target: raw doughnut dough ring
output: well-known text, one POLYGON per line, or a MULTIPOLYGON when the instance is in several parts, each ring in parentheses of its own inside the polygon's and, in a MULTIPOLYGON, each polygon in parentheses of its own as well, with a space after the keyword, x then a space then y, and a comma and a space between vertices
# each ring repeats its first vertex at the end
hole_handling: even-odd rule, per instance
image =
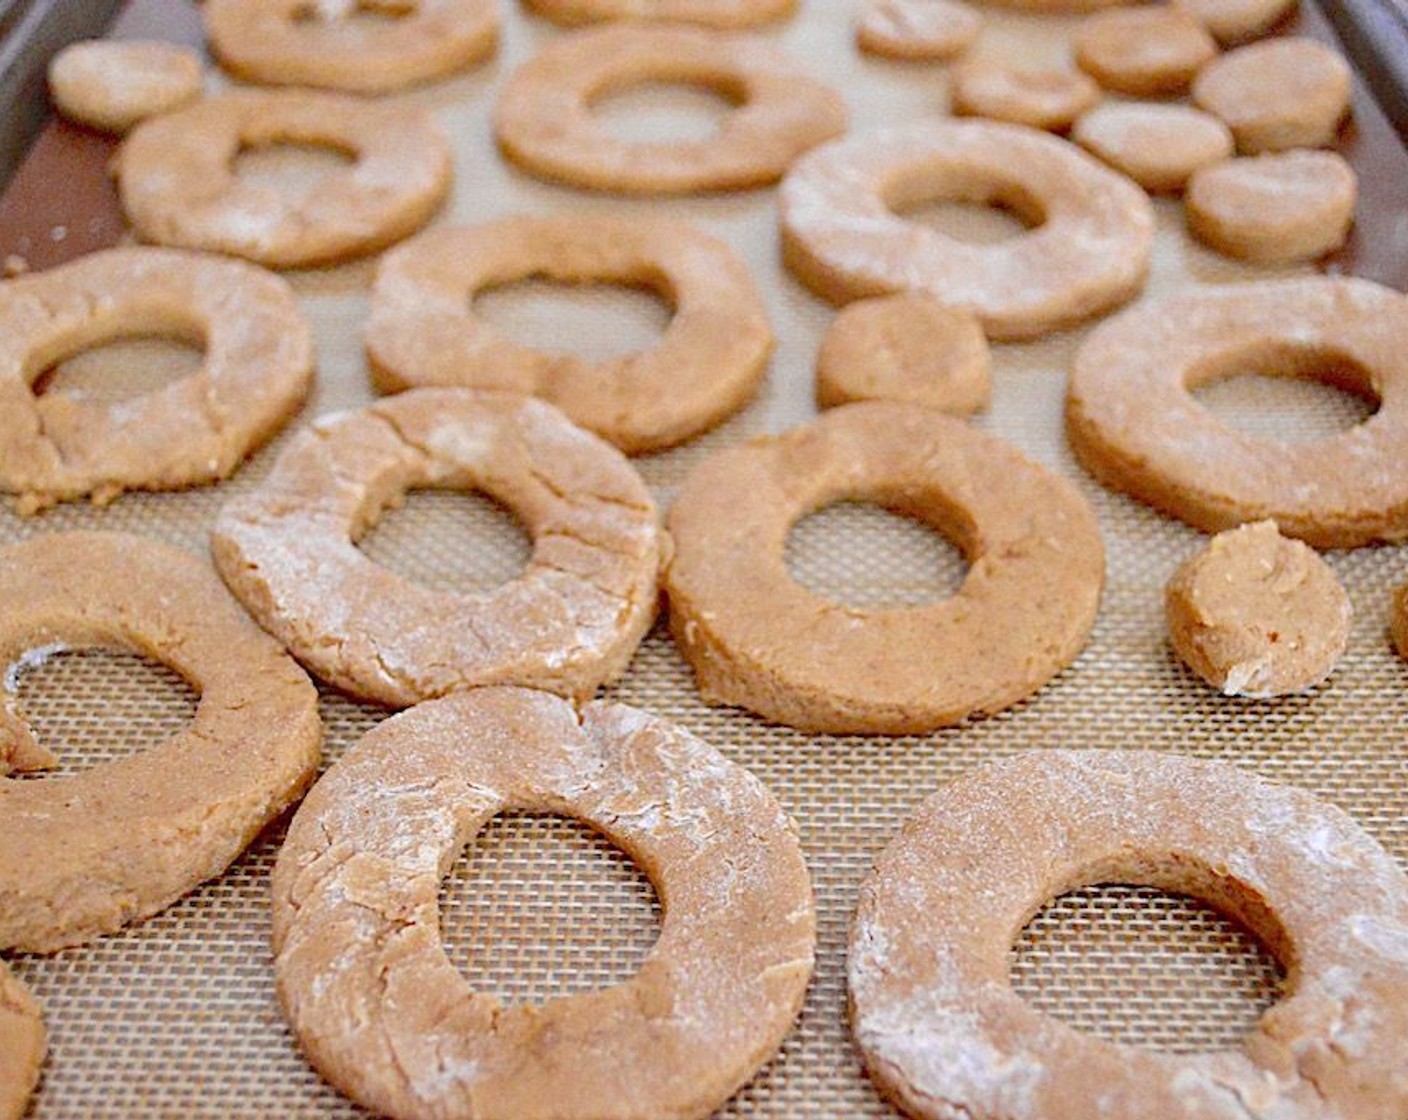
POLYGON ((979 768, 928 799, 881 856, 862 890, 847 959, 852 1028, 873 1079, 887 1096, 913 1116, 1016 1120, 1073 1115, 1099 1120, 1215 1120, 1252 1115, 1293 1120, 1399 1120, 1408 1106, 1408 881, 1390 856, 1345 813, 1299 790, 1271 785, 1226 765, 1149 752, 1042 750, 979 768), (1199 897, 1246 923, 1289 970, 1287 989, 1236 1049, 1179 1055, 1125 1046, 1084 1034, 1035 1010, 1011 990, 1009 946, 1047 902, 1080 886, 1109 882, 1140 884, 1199 897))
MULTIPOLYGON (((157 912, 228 866, 263 827, 302 794, 317 772, 322 734, 316 691, 302 670, 246 617, 205 564, 176 549, 127 534, 70 531, 39 536, 0 552, 0 662, 11 664, 32 649, 64 645, 125 647, 164 663, 185 678, 200 695, 191 727, 147 749, 73 775, 35 782, 0 778, 0 817, 4 822, 4 843, 0 847, 0 947, 46 952, 81 944, 157 912)), ((53 763, 5 694, 0 705, 0 773, 42 770, 53 763)))
POLYGON ((647 20, 688 23, 720 29, 735 29, 776 21, 789 16, 796 10, 798 0, 650 0, 646 6, 638 0, 524 0, 525 7, 537 14, 561 24, 571 25, 611 20, 647 20))
POLYGON ((768 718, 809 732, 914 735, 952 724, 974 713, 995 713, 1034 693, 1079 653, 1093 623, 1103 580, 1104 551, 1094 514, 1075 487, 1001 443, 938 411, 884 401, 835 408, 804 429, 718 453, 689 475, 668 517, 676 550, 666 572, 672 632, 688 659, 706 699, 744 706, 768 718), (873 611, 838 607, 808 592, 790 577, 783 556, 789 529, 800 517, 841 497, 869 497, 951 534, 970 560, 961 590, 941 602, 916 608, 873 611))
POLYGON ((652 218, 573 215, 569 217, 514 217, 471 228, 437 229, 386 255, 379 266, 365 342, 374 383, 383 394, 431 385, 503 390, 537 395, 561 408, 571 419, 631 454, 671 446, 712 427, 751 400, 766 370, 774 341, 760 297, 746 270, 727 245, 680 222, 652 218), (602 281, 650 288, 674 306, 675 316, 660 343, 650 349, 601 362, 521 346, 495 333, 470 307, 473 296, 487 288, 533 277, 564 282, 602 281))
POLYGON ((608 445, 573 425, 553 407, 533 398, 501 393, 425 389, 385 399, 364 410, 321 419, 291 442, 259 489, 226 505, 212 534, 212 553, 223 578, 256 619, 317 675, 363 698, 399 708, 470 685, 520 683, 583 699, 621 674, 657 613, 657 572, 663 547, 651 494, 629 463, 608 445), (353 543, 410 487, 416 486, 482 490, 517 511, 535 542, 524 574, 494 590, 469 595, 430 591, 373 563, 353 543))
POLYGON ((89 40, 70 44, 54 56, 48 67, 49 94, 64 117, 103 131, 122 134, 147 117, 177 109, 201 96, 203 73, 199 56, 192 50, 173 43, 158 41, 89 40))
POLYGON ((799 161, 782 183, 781 197, 784 262, 804 283, 833 303, 906 290, 922 292, 978 315, 991 339, 1030 338, 1102 312, 1134 296, 1144 285, 1152 240, 1153 214, 1148 198, 1138 187, 1062 140, 1019 126, 979 121, 943 121, 897 127, 829 144, 799 161), (898 216, 891 208, 941 197, 1007 206, 1041 226, 1008 241, 992 245, 970 245, 898 216))
POLYGON ((21 276, 0 286, 0 446, 0 489, 19 495, 19 511, 30 514, 56 501, 89 495, 101 504, 127 489, 176 489, 228 477, 247 455, 268 440, 302 404, 313 377, 311 333, 289 286, 281 279, 244 263, 172 250, 134 248, 102 251, 42 273, 21 276), (205 345, 201 369, 144 396, 114 404, 62 392, 35 396, 31 386, 55 361, 101 342, 148 334, 176 337, 205 345))
POLYGON ((775 1052, 799 1012, 813 964, 815 921, 811 887, 793 825, 760 781, 679 727, 624 705, 591 702, 578 715, 564 701, 522 688, 467 691, 419 706, 377 726, 319 782, 296 816, 273 873, 275 967, 281 1001, 308 1058, 338 1088, 381 1115, 459 1120, 702 1120, 724 1102, 775 1052), (665 905, 661 936, 634 977, 604 990, 510 1008, 474 990, 443 953, 438 906, 439 884, 465 844, 496 814, 511 809, 567 815, 591 826, 632 856, 653 880, 665 905))
POLYGON ((1094 477, 1198 528, 1216 532, 1254 520, 1273 519, 1282 532, 1320 548, 1344 548, 1408 538, 1408 475, 1401 466, 1408 443, 1408 301, 1402 294, 1364 280, 1315 278, 1211 289, 1137 307, 1093 331, 1077 354, 1066 401, 1067 436, 1078 459, 1094 477), (1279 442, 1246 435, 1226 426, 1192 397, 1191 388, 1249 368, 1272 375, 1319 379, 1345 390, 1377 396, 1381 407, 1369 420, 1332 437, 1312 442, 1279 442))
POLYGON ((242 80, 265 85, 289 85, 367 94, 387 93, 450 76, 493 53, 499 31, 496 0, 205 0, 203 15, 211 50, 225 69, 242 80), (358 10, 392 14, 395 18, 358 35, 340 20, 358 10), (328 20, 298 18, 326 12, 328 20))
POLYGON ((38 1004, 4 964, 0 961, 0 1120, 19 1120, 24 1115, 29 1099, 37 1085, 46 1050, 45 1032, 38 1004))
POLYGON ((377 102, 317 93, 246 91, 209 98, 178 112, 146 121, 129 135, 118 155, 116 167, 123 207, 140 238, 162 244, 223 252, 277 268, 307 267, 372 252, 407 236, 429 220, 448 192, 452 174, 449 147, 428 115, 377 102), (242 149, 282 143, 326 146, 355 157, 354 167, 326 175, 303 201, 288 201, 271 187, 244 182, 235 175, 233 162, 242 149))
POLYGON ((540 52, 509 79, 495 112, 495 133, 503 153, 533 175, 593 190, 645 194, 670 194, 755 187, 776 181, 799 154, 844 131, 847 113, 840 97, 801 70, 788 57, 761 39, 715 33, 682 26, 618 24, 567 35, 540 52), (724 119, 717 134, 703 140, 636 143, 615 139, 590 113, 595 97, 648 82, 694 83, 718 91, 738 105, 724 119))

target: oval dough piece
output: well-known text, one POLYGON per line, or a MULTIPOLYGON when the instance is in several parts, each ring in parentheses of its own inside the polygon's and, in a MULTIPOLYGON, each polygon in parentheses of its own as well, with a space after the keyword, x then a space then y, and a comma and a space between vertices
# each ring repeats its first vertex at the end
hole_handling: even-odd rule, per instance
POLYGON ((1094 514, 1076 488, 1001 442, 935 410, 878 401, 835 408, 804 428, 715 454, 690 474, 668 516, 675 551, 666 572, 671 628, 707 701, 741 705, 769 719, 807 731, 843 734, 919 734, 1009 707, 1038 690, 1081 651, 1093 623, 1103 582, 1104 551, 1094 514), (789 530, 801 517, 838 499, 870 498, 927 523, 955 541, 970 563, 959 592, 933 605, 893 610, 845 609, 814 595, 791 578, 783 558, 789 530))
POLYGON ((676 26, 625 23, 560 37, 514 73, 502 92, 494 117, 495 134, 504 155, 533 175, 593 190, 643 194, 672 194, 754 187, 774 183, 800 154, 846 129, 844 101, 763 39, 676 26), (713 90, 735 103, 715 135, 699 140, 642 143, 619 140, 593 118, 590 105, 596 98, 649 82, 690 84, 713 90))
POLYGON ((496 47, 499 20, 496 0, 205 0, 202 11, 211 50, 224 68, 238 78, 255 84, 307 87, 362 94, 383 94, 448 77, 491 55, 496 47), (378 14, 382 19, 361 23, 357 15, 378 14))
POLYGON ((467 686, 510 683, 539 687, 580 699, 620 676, 655 617, 662 542, 651 494, 629 463, 613 448, 574 425, 549 404, 519 395, 426 389, 387 398, 364 410, 323 418, 291 441, 260 488, 226 504, 212 533, 211 550, 222 577, 255 618, 317 675, 358 696, 399 708, 467 686), (371 562, 354 543, 409 489, 414 486, 483 491, 517 512, 535 544, 523 575, 491 590, 477 593, 436 593, 371 562))
POLYGON ((1176 7, 1116 9, 1091 16, 1077 28, 1073 41, 1076 64, 1107 90, 1136 97, 1175 96, 1186 92, 1198 71, 1219 54, 1213 38, 1194 17, 1176 7))
POLYGON ((927 294, 977 315, 990 339, 1032 338, 1117 306, 1142 290, 1147 272, 1153 226, 1152 207, 1143 191, 1063 140, 1019 126, 977 121, 933 121, 887 129, 834 142, 803 158, 789 173, 781 189, 782 250, 787 267, 810 288, 833 303, 903 291, 927 294), (973 202, 1009 208, 1035 226, 1023 235, 995 244, 970 244, 896 214, 907 205, 938 199, 973 202))
POLYGON ((952 71, 950 83, 950 102, 953 115, 982 117, 1054 132, 1066 131, 1078 117, 1092 108, 1101 100, 1100 88, 1089 77, 1078 72, 1059 69, 1036 69, 1012 66, 985 57, 968 62, 952 71))
POLYGON ((209 98, 178 112, 147 121, 130 134, 117 156, 116 171, 124 210, 140 238, 161 244, 226 253, 277 268, 309 267, 369 253, 408 236, 430 219, 448 193, 453 169, 446 138, 427 114, 376 101, 305 92, 237 92, 209 98), (282 144, 327 147, 355 158, 352 167, 325 175, 303 199, 286 199, 273 187, 239 179, 233 163, 242 150, 282 144))
POLYGON ((915 1118, 1017 1120, 1080 1117, 1090 1120, 1217 1120, 1258 1115, 1296 1120, 1396 1120, 1408 1107, 1408 883, 1392 857, 1344 812, 1299 790, 1263 782, 1228 765, 1151 752, 1039 750, 976 769, 927 799, 882 854, 862 888, 847 961, 852 1030, 873 1080, 884 1094, 915 1118), (1127 882, 1195 896, 1250 927, 1291 973, 1287 990, 1235 1048, 1183 1055, 1122 1045, 1081 1032, 1033 1008, 1013 991, 1009 977, 1010 948, 1031 917, 1049 901, 1081 886, 1127 882))
POLYGON ((1351 601, 1331 569, 1317 553, 1301 542, 1281 537, 1273 521, 1263 521, 1219 534, 1179 568, 1167 587, 1166 608, 1172 646, 1180 658, 1209 684, 1228 695, 1264 699, 1308 691, 1328 678, 1348 644, 1352 617, 1351 601))
POLYGON ((959 0, 868 0, 856 28, 857 45, 864 51, 883 57, 902 60, 949 61, 963 54, 978 39, 984 20, 977 10, 959 0))
POLYGON ((1236 159, 1201 169, 1191 178, 1186 197, 1188 228, 1201 241, 1226 255, 1257 262, 1288 262, 1312 260, 1340 248, 1347 239, 1357 200, 1357 178, 1351 166, 1337 152, 1295 151, 1236 159))
POLYGON ((38 1082, 46 1051, 46 1038, 39 1005, 4 964, 0 962, 0 1120, 19 1120, 25 1114, 28 1102, 38 1082))
POLYGON ((560 699, 521 689, 482 689, 427 703, 377 726, 319 782, 297 814, 272 876, 275 965, 280 999, 307 1056, 332 1083, 380 1115, 478 1120, 705 1120, 775 1053, 800 1010, 812 967, 816 932, 811 886, 792 822, 756 778, 674 724, 621 704, 591 703, 578 713, 560 699), (609 988, 532 1005, 506 1006, 474 987, 447 959, 441 940, 438 886, 459 852, 494 815, 509 810, 563 814, 590 825, 637 860, 665 902, 660 937, 634 976, 609 988), (630 1067, 649 1070, 641 1080, 621 1080, 630 1067))
POLYGON ((632 20, 688 23, 719 29, 738 29, 776 21, 792 16, 799 0, 643 0, 522 0, 526 9, 561 24, 572 25, 612 20, 632 20))
POLYGON ((1199 107, 1221 118, 1230 128, 1242 154, 1331 146, 1350 105, 1351 71, 1340 55, 1317 41, 1304 38, 1279 38, 1236 49, 1202 69, 1192 85, 1192 98, 1199 107))
POLYGON ((1297 8, 1297 0, 1174 0, 1174 4, 1197 18, 1222 45, 1237 45, 1265 34, 1297 8))
POLYGON ((1350 548, 1374 542, 1408 540, 1408 474, 1398 468, 1408 447, 1408 299, 1393 290, 1363 280, 1314 278, 1216 287, 1138 306, 1092 332, 1077 354, 1066 398, 1067 439, 1081 464, 1101 482, 1207 531, 1220 531, 1251 521, 1273 519, 1282 532, 1320 548, 1350 548), (1326 439, 1309 442, 1276 441, 1244 434, 1223 424, 1193 397, 1191 390, 1225 375, 1248 372, 1320 380, 1345 390, 1379 398, 1380 408, 1368 421, 1326 439))
POLYGON ((963 416, 987 407, 991 391, 990 358, 988 343, 975 316, 924 296, 902 294, 857 301, 841 310, 827 332, 818 355, 816 373, 816 401, 822 409, 861 400, 888 400, 922 405, 963 416))
POLYGON ((117 532, 48 533, 0 551, 0 663, 12 665, 31 650, 62 646, 130 648, 173 669, 200 695, 193 721, 179 733, 133 754, 69 775, 39 781, 6 779, 8 772, 45 770, 54 758, 35 741, 8 688, 0 697, 0 820, 4 820, 4 843, 0 845, 0 947, 46 952, 79 945, 157 912, 228 867, 263 827, 302 795, 317 771, 322 733, 315 688, 293 661, 243 613, 204 563, 167 545, 117 532))
POLYGON ((1215 117, 1186 106, 1107 102, 1078 119, 1071 136, 1080 145, 1151 192, 1181 192, 1198 169, 1230 159, 1236 147, 1228 127, 1215 117))
POLYGON ((20 513, 33 513, 57 501, 89 496, 101 505, 127 489, 170 490, 213 482, 231 475, 246 457, 273 436, 302 405, 314 376, 311 332, 287 282, 242 262, 171 250, 132 248, 101 251, 45 272, 23 275, 0 285, 0 447, 0 488, 17 495, 20 513), (102 343, 137 336, 161 336, 201 344, 205 352, 199 369, 150 393, 116 403, 59 391, 36 396, 31 386, 59 360, 102 343))
POLYGON ((199 56, 188 48, 162 41, 94 40, 70 44, 53 57, 48 68, 49 90, 55 105, 66 118, 100 130, 121 135, 145 118, 172 111, 197 99, 202 93, 203 70, 199 56))
POLYGON ((365 340, 374 383, 383 394, 418 386, 456 386, 530 393, 552 402, 574 420, 631 454, 671 446, 711 428, 750 401, 765 373, 774 342, 760 295, 744 267, 727 245, 680 222, 649 217, 572 216, 513 217, 466 229, 435 229, 386 255, 379 266, 365 340), (484 289, 531 277, 574 283, 601 281, 651 289, 673 306, 674 316, 661 342, 650 349, 599 362, 522 346, 500 335, 473 313, 472 298, 484 289))

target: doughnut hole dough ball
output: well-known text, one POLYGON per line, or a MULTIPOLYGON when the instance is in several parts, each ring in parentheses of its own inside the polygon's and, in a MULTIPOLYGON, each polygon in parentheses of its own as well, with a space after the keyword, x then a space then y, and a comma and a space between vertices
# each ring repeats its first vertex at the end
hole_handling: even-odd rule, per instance
POLYGON ((1408 879, 1390 854, 1342 811, 1302 791, 1265 782, 1228 765, 1145 751, 1043 749, 977 768, 927 799, 881 855, 861 890, 847 960, 851 1026, 869 1073, 883 1094, 914 1118, 992 1120, 1229 1120, 1234 1117, 1286 1120, 1401 1120, 1408 1108, 1408 879), (1187 1054, 1122 1045, 1084 1033, 1038 1011, 1012 991, 1010 947, 1031 918, 1052 900, 1080 887, 1104 883, 1136 884, 1194 896, 1249 926, 1288 971, 1284 994, 1233 1048, 1187 1054))
POLYGON ((1175 96, 1186 92, 1198 71, 1219 54, 1214 40, 1195 18, 1175 7, 1115 9, 1089 17, 1075 32, 1073 47, 1077 65, 1107 90, 1135 97, 1175 96))
POLYGON ((66 118, 105 132, 122 134, 146 118, 180 108, 201 96, 203 70, 199 56, 188 48, 160 41, 92 40, 70 44, 55 55, 48 67, 49 92, 56 106, 66 118))
POLYGON ((804 428, 718 453, 691 472, 668 516, 675 551, 665 573, 671 631, 691 665, 706 701, 743 706, 771 720, 807 731, 840 734, 922 734, 974 715, 998 712, 1035 692, 1078 654, 1090 632, 1103 583, 1104 551, 1094 513, 1074 486, 1001 442, 935 410, 880 401, 835 408, 804 428), (910 609, 870 610, 839 606, 804 590, 789 574, 783 557, 789 530, 805 514, 845 498, 865 498, 920 519, 954 539, 970 561, 968 575, 953 597, 910 609))
POLYGON ((203 16, 211 50, 223 67, 237 78, 260 85, 293 86, 362 94, 385 94, 447 77, 494 53, 498 31, 498 0, 204 0, 203 16), (363 11, 389 17, 363 27, 354 18, 363 11))
POLYGON ((1235 46, 1264 35, 1297 7, 1297 0, 1174 0, 1175 6, 1191 14, 1203 24, 1219 43, 1225 46, 1235 46))
POLYGON ((793 15, 800 0, 643 0, 523 0, 525 9, 560 24, 573 25, 613 20, 657 21, 687 23, 722 30, 743 28, 777 21, 793 15))
POLYGON ((856 43, 862 51, 889 59, 921 61, 949 61, 965 53, 979 37, 985 20, 978 11, 961 0, 867 0, 856 26, 856 43))
POLYGON ((1220 119, 1187 106, 1134 103, 1105 103, 1078 119, 1072 133, 1072 139, 1116 170, 1126 174, 1148 192, 1182 192, 1192 176, 1201 169, 1229 159, 1236 149, 1230 132, 1220 119))
POLYGON ((989 59, 975 59, 953 69, 950 83, 950 99, 953 115, 986 118, 1053 132, 1064 132, 1081 115, 1099 103, 1102 95, 1097 84, 1082 72, 1060 69, 1036 69, 1008 65, 989 59))

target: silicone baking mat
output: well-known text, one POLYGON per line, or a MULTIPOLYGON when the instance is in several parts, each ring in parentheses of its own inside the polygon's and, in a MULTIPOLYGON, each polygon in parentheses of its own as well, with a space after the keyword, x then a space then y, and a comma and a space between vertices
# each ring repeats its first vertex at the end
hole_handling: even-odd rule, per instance
MULTIPOLYGON (((1372 548, 1329 556, 1357 611, 1352 641, 1338 673, 1311 695, 1267 703, 1222 699, 1183 670, 1167 649, 1161 593, 1168 575, 1204 538, 1090 482, 1066 450, 1060 417, 1066 372, 1085 329, 1029 344, 996 346, 993 407, 973 422, 1075 480, 1099 512, 1110 568, 1098 624, 1083 656, 1033 699, 999 716, 923 737, 880 739, 808 736, 700 702, 686 665, 658 626, 610 696, 677 720, 762 777, 798 820, 818 896, 820 935, 817 970, 801 1020, 779 1055, 720 1114, 732 1117, 891 1117, 866 1078, 845 1031, 844 941, 858 886, 876 855, 921 797, 982 762, 1023 750, 1065 746, 1154 749, 1212 757, 1310 789, 1347 809, 1402 861, 1408 861, 1408 751, 1402 742, 1408 675, 1385 636, 1390 589, 1408 575, 1403 548, 1372 548)), ((299 1055, 273 997, 266 884, 282 831, 274 827, 224 875, 157 917, 96 944, 50 957, 11 956, 13 967, 44 1004, 53 1045, 33 1117, 351 1116, 359 1111, 322 1082, 299 1055)), ((1129 1043, 1184 1051, 1232 1044, 1276 994, 1278 967, 1247 935, 1198 903, 1138 887, 1092 887, 1061 899, 1036 918, 1013 950, 1016 987, 1053 1015, 1129 1043)), ((443 889, 444 931, 451 955, 476 984, 509 1000, 538 1000, 628 977, 651 945, 659 915, 652 889, 627 858, 578 825, 549 818, 500 817, 463 855, 443 889)), ((504 42, 495 62, 405 99, 434 111, 457 147, 456 194, 439 223, 470 222, 516 212, 670 213, 716 233, 745 258, 763 291, 780 344, 758 401, 711 435, 637 463, 664 507, 688 470, 716 449, 809 419, 813 354, 832 314, 779 266, 773 191, 656 202, 587 195, 522 177, 496 157, 488 131, 492 104, 508 72, 560 32, 506 5, 504 42)), ((150 742, 188 719, 194 698, 174 675, 133 655, 81 653, 55 657, 17 680, 23 707, 71 770, 150 742)), ((932 531, 863 503, 843 503, 803 520, 789 542, 792 571, 819 592, 864 605, 919 603, 948 594, 964 571, 959 555, 932 531)), ((472 495, 415 493, 362 543, 379 562, 437 587, 483 586, 512 576, 528 550, 512 515, 472 495)), ((810 0, 795 19, 766 33, 845 94, 856 131, 945 113, 945 70, 862 59, 851 46, 852 3, 810 0)), ((484 296, 482 310, 504 330, 534 344, 606 351, 650 344, 669 312, 643 293, 526 284, 484 296)), ((163 538, 202 555, 211 521, 224 500, 259 483, 279 450, 279 440, 222 486, 172 495, 126 496, 102 511, 71 504, 27 521, 0 512, 0 541, 75 527, 103 527, 163 538)), ((373 262, 290 276, 316 329, 319 352, 318 388, 300 420, 371 401, 359 339, 373 262)), ((1227 422, 1290 439, 1312 439, 1361 420, 1373 406, 1325 387, 1246 376, 1214 385, 1203 398, 1227 422)), ((163 344, 135 341, 65 363, 47 391, 127 393, 190 365, 194 355, 163 344)), ((1270 274, 1221 261, 1188 241, 1177 202, 1162 201, 1148 300, 1194 285, 1224 285, 1270 274)), ((707 128, 719 108, 703 93, 647 89, 612 99, 601 108, 624 134, 707 128)), ((981 53, 1042 60, 1062 58, 1074 20, 992 12, 981 53)), ((323 690, 329 763, 386 713, 323 690)), ((950 205, 916 215, 974 239, 1011 235, 1013 220, 950 205)), ((320 160, 272 152, 249 158, 247 171, 298 187, 320 160)))

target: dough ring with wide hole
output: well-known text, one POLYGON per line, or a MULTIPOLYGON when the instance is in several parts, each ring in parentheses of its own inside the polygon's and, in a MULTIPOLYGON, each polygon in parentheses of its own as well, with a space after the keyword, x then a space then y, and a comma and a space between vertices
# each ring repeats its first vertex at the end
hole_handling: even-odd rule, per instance
POLYGON ((451 385, 535 394, 557 405, 573 420, 631 454, 671 446, 712 427, 751 400, 766 370, 774 342, 761 299, 746 270, 726 244, 683 223, 664 219, 578 216, 513 217, 471 228, 433 230, 385 256, 379 267, 365 342, 374 381, 380 392, 398 392, 412 386, 451 385), (603 282, 650 288, 674 307, 675 315, 659 345, 600 362, 519 345, 498 334, 472 311, 472 299, 482 290, 534 276, 566 283, 603 282))
POLYGON ((464 686, 521 683, 582 699, 621 674, 656 615, 662 542, 653 501, 641 478, 619 452, 573 424, 548 403, 519 395, 426 389, 390 397, 364 410, 321 419, 289 444, 260 488, 227 504, 212 535, 212 551, 223 578, 256 619, 317 675, 360 697, 402 707, 464 686), (367 558, 354 543, 413 487, 483 491, 515 511, 533 539, 533 553, 523 574, 496 589, 472 593, 435 592, 398 576, 367 558))
POLYGON ((976 121, 937 121, 891 128, 829 144, 803 158, 788 174, 781 188, 783 255, 788 267, 813 290, 834 303, 905 290, 923 292, 978 315, 991 339, 1030 338, 1110 309, 1140 292, 1146 277, 1153 233, 1153 209, 1143 190, 1062 140, 1022 126, 976 121), (969 244, 903 218, 895 210, 938 199, 1006 206, 1038 227, 998 244, 969 244))
POLYGON ((1314 278, 1221 287, 1139 306, 1093 332, 1077 354, 1066 398, 1066 433, 1078 460, 1099 481, 1202 529, 1215 532, 1256 520, 1273 519, 1282 532, 1320 548, 1344 548, 1408 538, 1408 475, 1401 467, 1408 448, 1408 300, 1400 293, 1365 280, 1314 278), (1320 381, 1346 391, 1377 397, 1381 407, 1368 421, 1314 442, 1278 441, 1245 434, 1226 425, 1196 400, 1191 390, 1225 376, 1250 372, 1320 381))
POLYGON ((791 15, 796 9, 798 0, 647 0, 646 4, 638 0, 524 0, 525 7, 539 15, 562 24, 572 25, 610 20, 645 20, 693 24, 720 29, 742 28, 779 20, 791 15))
POLYGON ((312 381, 313 351, 310 331, 289 286, 282 279, 245 263, 171 250, 132 247, 95 253, 46 272, 21 276, 0 285, 0 414, 0 489, 18 495, 19 512, 32 513, 57 501, 89 495, 101 504, 130 489, 168 490, 211 482, 229 476, 248 454, 268 440, 300 408, 312 381), (33 385, 59 360, 105 342, 152 335, 183 340, 205 348, 199 370, 140 397, 116 402, 60 391, 35 396, 33 385))
POLYGON ((666 572, 671 630, 690 663, 706 700, 735 704, 802 730, 835 733, 914 734, 956 723, 970 714, 999 712, 1035 692, 1080 652, 1093 624, 1103 581, 1104 553, 1096 518, 1077 488, 1001 442, 935 410, 887 402, 866 402, 833 409, 809 426, 716 454, 689 475, 668 517, 675 550, 666 572), (783 555, 789 530, 803 515, 845 498, 865 498, 914 517, 952 537, 971 565, 959 591, 941 602, 906 609, 868 610, 832 604, 805 589, 789 575, 783 555))
POLYGON ((495 134, 505 155, 534 175, 594 190, 654 194, 740 189, 774 183, 800 154, 846 129, 844 101, 764 40, 740 35, 726 35, 682 26, 618 24, 561 37, 519 69, 505 87, 495 113, 495 134), (607 94, 651 82, 692 84, 714 89, 735 103, 716 134, 702 140, 633 142, 618 139, 592 117, 591 101, 607 94))
POLYGON ((391 718, 374 729, 320 781, 296 815, 272 876, 275 968, 281 1002, 308 1058, 338 1088, 381 1115, 459 1120, 701 1120, 714 1112, 776 1052, 800 1010, 813 964, 816 923, 810 882, 793 824, 758 779, 676 725, 621 704, 590 703, 578 715, 565 701, 526 689, 492 688, 457 693, 391 718), (441 879, 488 820, 507 810, 562 814, 593 827, 638 862, 665 903, 660 937, 632 978, 595 992, 509 1007, 476 989, 448 960, 442 944, 438 900, 441 879))
POLYGON ((1280 1120, 1397 1120, 1408 1112, 1408 880, 1390 855, 1344 812, 1295 788, 1272 785, 1227 765, 1150 752, 1040 750, 975 770, 926 800, 879 859, 862 889, 847 960, 852 1029, 873 1080, 885 1095, 914 1117, 1025 1120, 1063 1116, 1105 1120, 1229 1120, 1233 1117, 1276 1117, 1280 1120), (1285 992, 1235 1048, 1184 1054, 1126 1046, 1086 1034, 1036 1010, 1013 991, 1009 976, 1010 946, 1035 913, 1065 892, 1101 882, 1137 884, 1194 896, 1245 923, 1289 971, 1285 992))
POLYGON ((123 207, 139 237, 148 242, 229 253, 275 268, 307 267, 369 253, 404 238, 428 221, 449 191, 452 173, 449 144, 427 114, 387 104, 319 93, 247 91, 208 98, 178 112, 145 121, 128 136, 117 156, 116 170, 123 207), (281 144, 301 144, 335 149, 354 158, 352 166, 327 174, 303 198, 286 198, 272 186, 237 178, 233 162, 242 150, 281 144))
POLYGON ((0 961, 0 1120, 19 1120, 25 1114, 28 1102, 38 1082, 46 1051, 46 1036, 39 1006, 27 990, 0 961))
POLYGON ((496 0, 206 0, 202 13, 212 52, 226 70, 242 80, 265 85, 289 85, 367 94, 387 93, 449 76, 492 54, 496 45, 499 21, 496 0), (392 17, 361 27, 353 17, 360 12, 392 17))
POLYGON ((56 764, 15 707, 13 674, 0 698, 0 820, 4 820, 4 843, 0 845, 0 947, 46 952, 81 944, 159 911, 229 865, 265 825, 301 796, 317 770, 322 734, 315 688, 294 662, 249 620, 204 563, 169 546, 127 534, 65 531, 30 539, 0 552, 0 662, 8 665, 67 647, 129 649, 162 663, 183 677, 200 696, 190 727, 140 751, 71 775, 20 781, 2 775, 40 771, 56 764))

